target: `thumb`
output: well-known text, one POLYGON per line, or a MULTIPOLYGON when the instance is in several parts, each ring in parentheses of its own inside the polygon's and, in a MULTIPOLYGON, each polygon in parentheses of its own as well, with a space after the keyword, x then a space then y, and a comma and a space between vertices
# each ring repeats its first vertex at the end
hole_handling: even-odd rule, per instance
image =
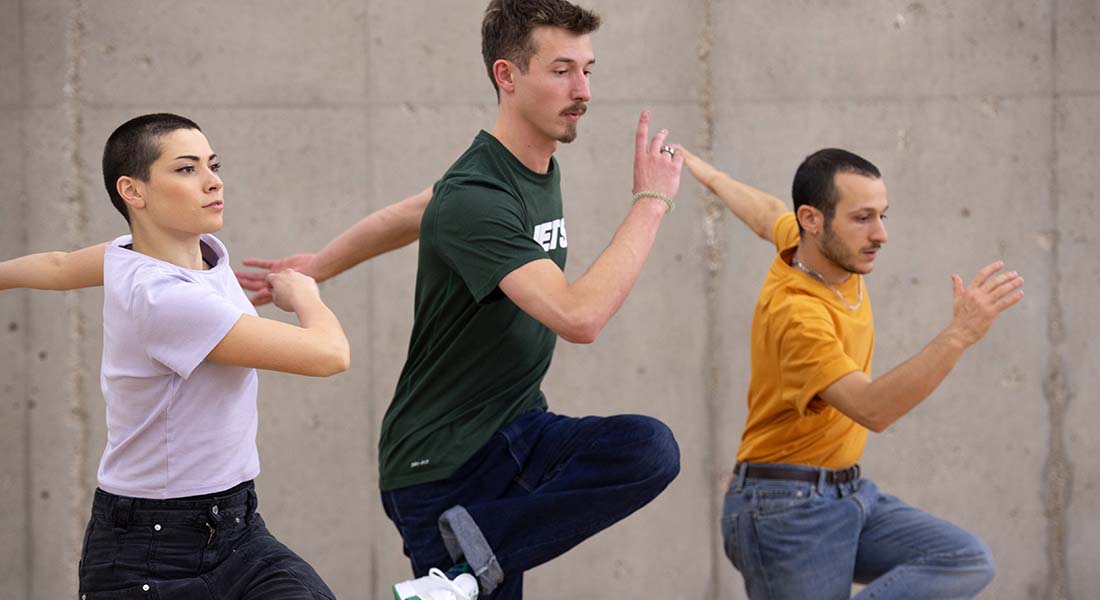
POLYGON ((964 290, 963 282, 961 277, 954 273, 951 277, 953 286, 953 296, 957 299, 961 296, 964 290))

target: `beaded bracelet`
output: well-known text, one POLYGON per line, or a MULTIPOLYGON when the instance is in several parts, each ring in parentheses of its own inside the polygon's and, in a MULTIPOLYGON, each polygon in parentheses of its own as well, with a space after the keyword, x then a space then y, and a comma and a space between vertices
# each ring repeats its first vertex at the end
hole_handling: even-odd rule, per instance
POLYGON ((675 208, 675 204, 674 201, 664 194, 656 191, 642 191, 634 194, 632 198, 632 205, 638 201, 641 197, 654 197, 663 200, 668 206, 668 212, 672 212, 675 208))

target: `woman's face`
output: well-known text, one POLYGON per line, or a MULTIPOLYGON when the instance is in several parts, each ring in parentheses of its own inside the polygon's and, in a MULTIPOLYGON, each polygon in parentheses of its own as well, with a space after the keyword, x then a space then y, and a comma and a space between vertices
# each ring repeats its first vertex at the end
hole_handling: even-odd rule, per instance
POLYGON ((160 230, 188 235, 216 232, 221 229, 223 221, 223 184, 218 174, 220 163, 203 132, 192 129, 179 129, 160 137, 159 143, 161 152, 159 157, 151 166, 148 181, 140 183, 144 191, 145 203, 143 219, 160 230))

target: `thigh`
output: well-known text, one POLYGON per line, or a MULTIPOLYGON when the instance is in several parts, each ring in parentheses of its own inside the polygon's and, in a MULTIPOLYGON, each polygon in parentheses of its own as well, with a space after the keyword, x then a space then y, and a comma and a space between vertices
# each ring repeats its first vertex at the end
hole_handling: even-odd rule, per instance
POLYGON ((741 490, 731 489, 724 504, 722 527, 727 555, 742 574, 749 597, 756 599, 836 599, 849 598, 861 515, 860 506, 853 499, 821 494, 809 483, 781 481, 750 480, 741 490))
POLYGON ((973 534, 953 524, 907 504, 894 496, 880 493, 872 481, 866 480, 858 495, 866 502, 868 515, 860 537, 855 573, 855 580, 862 583, 871 581, 899 565, 916 561, 931 556, 957 556, 984 555, 985 545, 973 534))
MULTIPOLYGON (((552 492, 564 489, 598 487, 620 483, 631 484, 652 480, 655 486, 662 488, 679 472, 679 448, 671 431, 663 422, 641 415, 621 415, 577 418, 545 413, 538 424, 527 431, 521 448, 529 451, 520 461, 522 466, 521 481, 530 490, 538 489, 540 493, 552 492)), ((512 439, 513 446, 520 445, 512 439)))
POLYGON ((269 532, 262 518, 258 513, 253 513, 247 534, 232 554, 205 577, 218 598, 238 598, 242 600, 332 600, 334 595, 313 567, 296 553, 278 540, 269 532))

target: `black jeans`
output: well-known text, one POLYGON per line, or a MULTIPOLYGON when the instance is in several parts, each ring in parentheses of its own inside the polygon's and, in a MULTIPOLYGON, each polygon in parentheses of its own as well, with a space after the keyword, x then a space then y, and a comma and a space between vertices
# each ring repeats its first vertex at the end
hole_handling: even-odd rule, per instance
POLYGON ((224 492, 194 499, 152 500, 119 496, 97 489, 92 506, 92 515, 86 530, 79 569, 79 587, 81 600, 133 599, 206 600, 221 599, 334 599, 333 594, 310 565, 271 535, 256 509, 256 494, 251 481, 224 492))

